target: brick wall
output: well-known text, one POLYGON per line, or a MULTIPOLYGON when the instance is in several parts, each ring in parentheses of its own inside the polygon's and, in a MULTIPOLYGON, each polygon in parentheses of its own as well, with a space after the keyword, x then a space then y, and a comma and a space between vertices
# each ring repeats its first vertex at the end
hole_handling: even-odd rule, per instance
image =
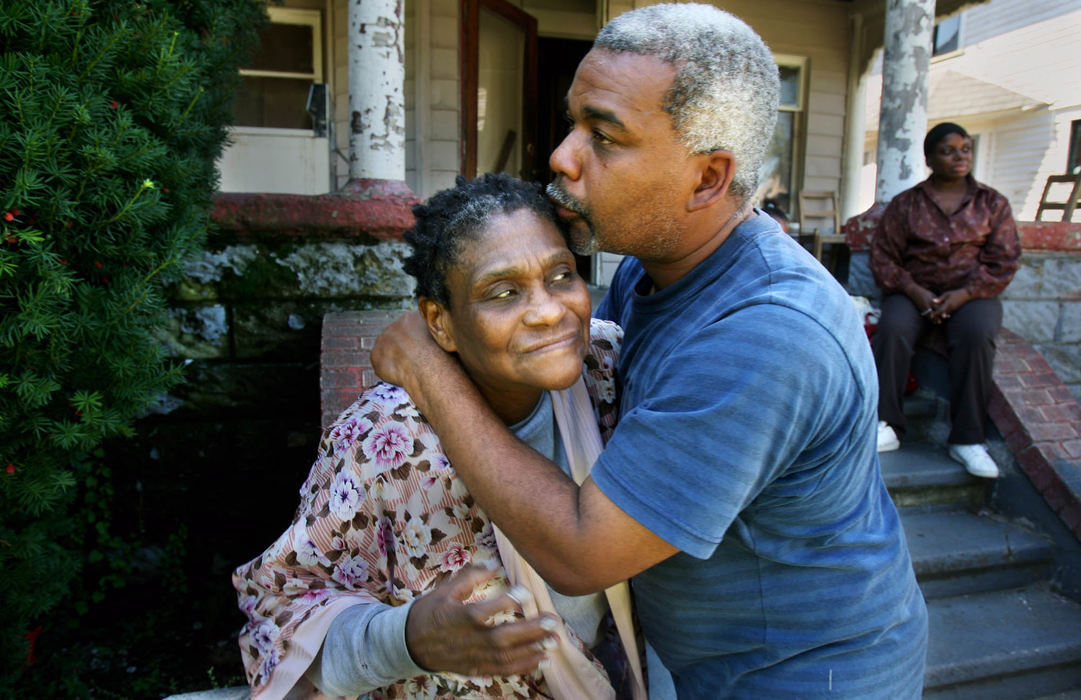
POLYGON ((320 374, 321 420, 324 427, 332 423, 341 411, 354 401, 359 393, 366 387, 376 383, 377 378, 371 368, 369 356, 376 337, 401 312, 371 311, 348 311, 328 314, 324 317, 320 361, 320 374))
POLYGON ((1081 406, 1049 364, 1035 348, 1016 333, 1004 329, 999 337, 999 348, 994 371, 995 383, 989 413, 1021 468, 1050 506, 1077 537, 1081 539, 1081 406))

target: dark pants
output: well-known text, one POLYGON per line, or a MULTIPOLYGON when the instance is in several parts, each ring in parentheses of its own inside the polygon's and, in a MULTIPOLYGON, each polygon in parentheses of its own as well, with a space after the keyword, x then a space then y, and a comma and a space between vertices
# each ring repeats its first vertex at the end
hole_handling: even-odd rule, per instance
POLYGON ((938 327, 926 320, 908 297, 902 294, 894 294, 883 298, 881 315, 872 343, 879 381, 879 419, 885 421, 899 434, 904 434, 906 422, 903 412, 903 392, 912 359, 919 341, 940 332, 946 341, 938 347, 947 354, 951 387, 950 406, 952 428, 947 442, 954 444, 972 444, 984 442, 986 413, 992 382, 992 369, 996 348, 996 338, 1002 323, 1002 304, 997 298, 971 300, 955 312, 938 327))

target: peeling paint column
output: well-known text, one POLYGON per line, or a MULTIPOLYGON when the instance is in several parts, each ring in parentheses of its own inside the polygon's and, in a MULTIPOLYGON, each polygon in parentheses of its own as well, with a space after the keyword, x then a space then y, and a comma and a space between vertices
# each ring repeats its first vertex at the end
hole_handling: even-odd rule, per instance
POLYGON ((851 36, 845 108, 846 114, 843 148, 842 180, 841 189, 841 216, 842 222, 859 213, 860 188, 863 162, 866 121, 864 111, 864 103, 866 91, 865 64, 862 58, 864 46, 864 16, 858 13, 851 16, 850 21, 851 36))
POLYGON ((877 159, 876 203, 884 203, 924 179, 925 163, 922 147, 927 125, 927 102, 929 90, 929 70, 934 22, 935 0, 888 0, 886 9, 883 64, 883 76, 877 159))
POLYGON ((350 181, 376 179, 402 181, 405 175, 405 111, 403 94, 405 73, 404 52, 404 0, 349 0, 348 13, 349 108, 350 112, 349 163, 350 181))

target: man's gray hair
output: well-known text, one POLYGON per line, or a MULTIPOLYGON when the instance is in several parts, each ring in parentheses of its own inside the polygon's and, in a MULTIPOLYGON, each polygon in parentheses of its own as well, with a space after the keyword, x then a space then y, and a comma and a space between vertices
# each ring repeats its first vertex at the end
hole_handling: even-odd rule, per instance
POLYGON ((730 189, 735 194, 746 198, 755 192, 763 159, 771 141, 777 116, 780 86, 777 66, 763 40, 743 21, 711 4, 672 3, 647 6, 622 14, 605 25, 594 42, 594 48, 656 57, 674 66, 677 74, 663 104, 681 141, 693 153, 705 153, 720 149, 732 152, 736 159, 737 169, 730 189))

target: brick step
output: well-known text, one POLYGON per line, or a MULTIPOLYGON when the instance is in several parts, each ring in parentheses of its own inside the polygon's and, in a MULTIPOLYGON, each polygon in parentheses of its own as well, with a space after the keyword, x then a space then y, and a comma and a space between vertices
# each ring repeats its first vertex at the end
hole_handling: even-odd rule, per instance
POLYGON ((970 476, 961 465, 949 458, 943 447, 923 442, 905 441, 899 450, 879 454, 883 478, 894 502, 900 508, 919 506, 951 506, 978 509, 986 503, 991 481, 970 476))
POLYGON ((901 517, 915 571, 924 596, 928 599, 1020 587, 1049 578, 1055 549, 1049 538, 985 511, 977 513, 958 510, 933 511, 902 509, 901 517))
POLYGON ((930 634, 924 698, 978 698, 982 700, 998 698, 1031 698, 1081 688, 1081 605, 1052 592, 1047 583, 1038 583, 1022 588, 928 600, 930 634))

